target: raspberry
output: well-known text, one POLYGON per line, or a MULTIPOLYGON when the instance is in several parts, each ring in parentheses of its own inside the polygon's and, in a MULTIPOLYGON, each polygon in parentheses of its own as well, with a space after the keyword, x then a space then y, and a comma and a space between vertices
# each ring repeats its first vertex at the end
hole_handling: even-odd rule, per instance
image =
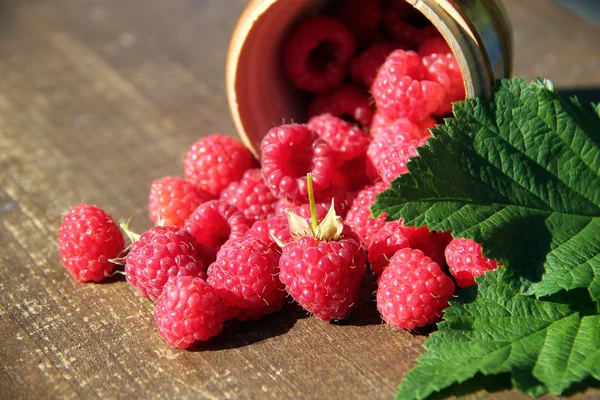
POLYGON ((367 173, 368 165, 368 161, 366 153, 360 156, 346 162, 340 167, 341 173, 345 178, 344 186, 353 191, 358 190, 363 187, 372 183, 371 179, 367 173))
POLYGON ((148 208, 150 220, 156 224, 158 221, 159 213, 163 225, 175 226, 181 229, 185 221, 194 210, 201 204, 211 199, 213 197, 202 190, 198 189, 192 184, 180 178, 172 177, 164 177, 152 182, 149 198, 148 208))
POLYGON ((395 50, 388 57, 386 61, 379 70, 371 89, 374 99, 379 110, 389 119, 407 118, 413 121, 420 121, 430 116, 441 105, 445 92, 444 87, 436 82, 425 80, 427 72, 418 54, 412 51, 395 50))
POLYGON ((443 37, 438 34, 427 38, 423 41, 419 47, 418 51, 419 57, 424 58, 435 54, 440 55, 453 54, 449 46, 443 37))
POLYGON ((339 7, 336 16, 341 22, 343 22, 354 35, 359 45, 369 44, 377 35, 379 26, 382 19, 382 0, 345 0, 339 7))
POLYGON ((399 250, 405 248, 410 247, 409 239, 405 236, 403 227, 400 221, 388 222, 373 235, 367 248, 368 260, 371 266, 372 273, 380 274, 387 265, 391 257, 399 250))
POLYGON ((216 261, 209 266, 207 282, 214 288, 224 302, 228 319, 244 320, 248 319, 257 320, 267 314, 279 311, 286 301, 285 287, 278 278, 280 255, 274 243, 252 235, 230 240, 223 245, 217 254, 216 261))
POLYGON ((207 284, 204 280, 197 277, 187 276, 170 280, 156 304, 154 315, 160 336, 172 347, 187 348, 196 340, 205 341, 221 333, 225 319, 225 313, 223 302, 212 287, 207 284))
POLYGON ((350 75, 353 81, 370 89, 380 67, 385 61, 390 53, 398 48, 390 43, 377 43, 362 52, 351 61, 350 68, 350 75))
POLYGON ((385 183, 389 184, 402 174, 409 172, 405 164, 413 157, 417 157, 417 147, 421 146, 426 144, 426 139, 421 140, 412 140, 408 142, 401 143, 390 148, 388 150, 383 156, 379 165, 379 173, 385 183))
POLYGON ((398 251, 391 259, 378 281, 377 300, 377 308, 386 322, 397 328, 410 330, 432 324, 441 318, 442 314, 455 290, 452 280, 442 272, 441 268, 421 251, 407 248, 398 251))
POLYGON ((101 281, 114 270, 114 264, 108 260, 117 257, 125 247, 122 233, 112 218, 104 211, 96 206, 85 204, 79 204, 66 214, 60 226, 58 238, 59 250, 63 264, 74 278, 80 282, 101 281))
POLYGON ((335 153, 335 157, 347 161, 360 155, 365 152, 369 143, 369 138, 362 130, 341 119, 330 114, 324 114, 310 118, 308 124, 309 129, 316 131, 320 137, 324 140, 335 153))
POLYGON ((368 246, 372 236, 385 224, 385 219, 387 215, 385 213, 377 218, 372 218, 370 208, 375 200, 375 196, 389 187, 383 182, 376 182, 376 183, 361 190, 355 199, 350 203, 350 207, 346 217, 345 221, 359 237, 364 246, 368 246))
POLYGON ((325 141, 319 138, 316 132, 310 130, 307 125, 295 124, 289 124, 271 129, 263 139, 261 144, 262 156, 262 174, 266 184, 277 197, 300 202, 306 201, 307 197, 306 174, 312 172, 314 179, 315 192, 319 195, 331 185, 331 178, 334 173, 334 160, 333 153, 325 141))
POLYGON ((232 183, 220 193, 220 200, 225 201, 234 206, 243 214, 250 224, 256 221, 269 218, 275 215, 275 206, 278 200, 271 192, 263 180, 260 169, 252 169, 245 172, 240 181, 232 183))
POLYGON ((205 278, 206 267, 200 255, 198 246, 191 235, 187 232, 173 226, 156 226, 142 234, 138 240, 134 242, 126 258, 125 271, 128 282, 137 288, 140 295, 155 301, 160 295, 169 278, 185 276, 205 278))
POLYGON ((255 236, 267 241, 274 243, 279 247, 279 243, 286 243, 292 240, 291 233, 290 233, 288 220, 286 216, 279 216, 260 221, 255 222, 245 236, 255 236), (274 241, 273 236, 277 239, 278 243, 274 241))
POLYGON ((481 275, 488 270, 494 270, 499 266, 504 265, 495 260, 483 256, 481 244, 475 243, 471 239, 461 238, 456 238, 449 243, 445 250, 445 257, 451 273, 455 278, 457 285, 462 288, 476 284, 474 278, 481 275))
POLYGON ((232 182, 239 180, 247 169, 255 167, 256 162, 249 150, 236 139, 219 134, 213 134, 198 141, 191 146, 187 153, 184 168, 186 177, 190 182, 208 193, 214 198, 218 197, 220 192, 232 182))
POLYGON ((409 226, 403 226, 402 220, 387 221, 372 237, 368 248, 369 260, 374 273, 380 273, 397 250, 408 247, 422 251, 426 256, 430 258, 441 267, 445 265, 444 250, 448 242, 446 234, 442 232, 438 233, 431 232, 426 226, 420 228, 409 226))
MULTIPOLYGON (((335 213, 333 206, 321 222, 317 224, 318 218, 314 211, 315 205, 313 193, 309 191, 309 203, 312 210, 310 223, 303 217, 292 212, 288 213, 291 234, 293 239, 283 247, 280 262, 280 279, 285 285, 287 291, 301 306, 321 320, 328 322, 346 317, 356 301, 360 287, 361 279, 365 271, 365 263, 366 255, 358 237, 335 213)), ((311 178, 310 174, 306 177, 310 184, 311 178)))
POLYGON ((323 114, 331 114, 350 122, 358 124, 363 130, 369 127, 374 113, 370 98, 367 92, 352 85, 346 84, 332 91, 320 95, 314 98, 310 105, 308 110, 309 118, 323 114))
POLYGON ((427 226, 421 227, 406 226, 402 228, 403 235, 409 239, 409 248, 421 250, 427 257, 431 258, 433 262, 437 263, 440 267, 444 267, 445 263, 444 250, 448 242, 447 238, 444 234, 430 231, 427 226))
POLYGON ((280 264, 280 279, 284 283, 289 294, 304 308, 323 321, 339 320, 347 316, 356 301, 360 287, 360 282, 365 270, 365 253, 357 236, 349 231, 345 231, 342 239, 335 241, 319 241, 313 237, 305 236, 296 241, 289 242, 283 249, 280 264))
POLYGON ((452 108, 452 103, 456 101, 461 101, 465 99, 465 90, 464 81, 457 61, 449 46, 439 34, 426 39, 421 45, 419 49, 419 54, 422 58, 423 63, 428 70, 428 79, 439 83, 445 88, 446 94, 442 103, 435 112, 436 115, 443 115, 450 112, 452 108))
POLYGON ((339 86, 346 76, 348 64, 356 49, 354 38, 351 32, 340 22, 333 18, 325 16, 318 16, 301 23, 285 42, 283 48, 283 64, 285 72, 290 80, 298 89, 318 93, 333 89, 339 86))
POLYGON ((241 237, 248 231, 249 227, 247 222, 243 215, 232 205, 226 202, 217 200, 212 200, 199 206, 186 221, 184 225, 185 230, 191 234, 198 244, 200 254, 204 262, 208 265, 214 261, 218 250, 228 239, 241 237))
POLYGON ((434 112, 435 115, 442 116, 452 111, 452 102, 461 101, 465 99, 465 89, 463 77, 456 60, 453 54, 445 55, 432 55, 423 59, 424 64, 428 67, 429 74, 427 79, 440 83, 445 89, 445 95, 443 100, 439 107, 434 112))

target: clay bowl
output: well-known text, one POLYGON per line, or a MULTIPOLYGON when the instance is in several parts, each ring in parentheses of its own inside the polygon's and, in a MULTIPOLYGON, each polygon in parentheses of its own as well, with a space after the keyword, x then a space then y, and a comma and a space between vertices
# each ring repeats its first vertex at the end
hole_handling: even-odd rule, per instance
MULTIPOLYGON (((281 47, 286 37, 298 22, 309 16, 317 14, 333 0, 251 0, 241 16, 231 38, 226 66, 226 87, 229 105, 238 134, 247 147, 259 158, 260 142, 270 128, 285 123, 306 121, 306 100, 287 80, 281 66, 281 47)), ((512 67, 512 38, 510 26, 500 0, 475 1, 471 0, 407 0, 435 26, 446 40, 457 58, 464 80, 467 97, 490 95, 494 79, 510 76, 512 67)))

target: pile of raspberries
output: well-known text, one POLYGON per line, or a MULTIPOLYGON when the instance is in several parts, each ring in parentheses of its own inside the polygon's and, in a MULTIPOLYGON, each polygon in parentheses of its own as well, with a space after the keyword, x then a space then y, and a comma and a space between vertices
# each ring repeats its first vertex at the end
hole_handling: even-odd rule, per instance
POLYGON ((185 179, 167 176, 152 182, 147 212, 156 226, 138 236, 124 224, 119 225, 97 206, 81 204, 68 211, 59 229, 59 246, 63 264, 78 282, 101 281, 122 264, 128 282, 137 288, 139 294, 155 302, 154 314, 159 333, 170 346, 184 348, 219 334, 227 320, 256 320, 280 310, 289 296, 310 313, 324 322, 344 319, 354 307, 365 273, 378 274, 376 301, 383 320, 397 328, 411 330, 439 321, 457 284, 461 288, 475 284, 474 277, 501 264, 482 255, 481 246, 466 238, 452 239, 451 233, 405 226, 401 221, 386 221, 386 214, 373 219, 370 209, 376 196, 407 170, 407 163, 431 135, 428 129, 451 111, 451 103, 465 98, 463 80, 455 58, 442 36, 404 0, 391 1, 384 7, 381 0, 345 0, 340 7, 297 24, 282 47, 282 66, 294 87, 311 95, 308 124, 285 124, 267 131, 262 141, 260 164, 238 140, 217 133, 195 142, 188 151, 184 166, 185 179), (123 232, 132 243, 126 247, 123 232))

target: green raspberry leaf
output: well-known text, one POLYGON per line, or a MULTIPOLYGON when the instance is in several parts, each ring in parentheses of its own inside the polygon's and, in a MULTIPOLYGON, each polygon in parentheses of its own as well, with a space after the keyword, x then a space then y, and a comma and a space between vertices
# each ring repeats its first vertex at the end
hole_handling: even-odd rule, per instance
POLYGON ((446 125, 432 129, 434 138, 419 150, 420 157, 412 159, 408 164, 409 174, 403 175, 393 182, 390 189, 380 194, 373 208, 375 214, 387 213, 390 219, 404 218, 406 225, 428 225, 431 229, 452 230, 455 237, 468 237, 483 244, 486 255, 509 263, 509 267, 521 277, 525 289, 539 297, 565 290, 585 288, 596 302, 600 299, 600 107, 590 104, 583 106, 575 99, 562 99, 549 81, 539 80, 529 85, 521 79, 501 80, 496 86, 493 100, 480 98, 454 104, 454 117, 446 120, 446 125))
POLYGON ((575 304, 582 302, 577 291, 571 293, 572 303, 563 303, 564 298, 541 300, 522 294, 517 281, 507 281, 502 273, 487 273, 478 279, 478 287, 472 287, 462 292, 445 313, 445 320, 439 324, 439 331, 432 334, 426 343, 427 352, 419 358, 419 364, 408 373, 397 394, 397 399, 422 399, 453 384, 464 382, 478 374, 489 375, 511 373, 514 386, 533 396, 538 396, 548 391, 554 394, 560 394, 572 384, 583 380, 590 376, 600 380, 600 315, 587 315, 591 312, 575 304))

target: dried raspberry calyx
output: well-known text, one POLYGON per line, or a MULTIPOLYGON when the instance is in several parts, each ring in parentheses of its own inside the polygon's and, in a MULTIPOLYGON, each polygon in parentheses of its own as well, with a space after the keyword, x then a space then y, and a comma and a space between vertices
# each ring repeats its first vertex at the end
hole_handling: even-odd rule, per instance
POLYGON ((321 222, 318 222, 316 206, 312 185, 312 175, 308 172, 307 179, 309 200, 311 215, 311 224, 308 223, 306 219, 301 216, 296 214, 290 210, 288 213, 288 219, 291 233, 293 238, 298 238, 306 236, 312 237, 320 241, 329 240, 336 240, 340 238, 344 227, 342 219, 336 213, 333 199, 330 209, 321 222))

